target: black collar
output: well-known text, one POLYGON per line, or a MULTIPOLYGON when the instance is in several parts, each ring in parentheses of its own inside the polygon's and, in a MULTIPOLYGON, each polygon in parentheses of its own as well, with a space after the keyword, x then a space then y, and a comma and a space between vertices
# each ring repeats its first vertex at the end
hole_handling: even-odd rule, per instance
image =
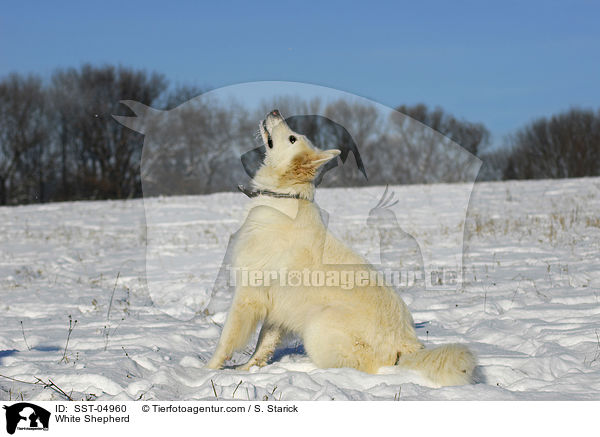
POLYGON ((302 199, 307 200, 303 198, 298 194, 280 193, 268 190, 251 190, 246 188, 242 185, 238 185, 237 187, 239 191, 240 191, 246 195, 250 198, 256 197, 260 195, 263 195, 278 198, 283 198, 302 199))

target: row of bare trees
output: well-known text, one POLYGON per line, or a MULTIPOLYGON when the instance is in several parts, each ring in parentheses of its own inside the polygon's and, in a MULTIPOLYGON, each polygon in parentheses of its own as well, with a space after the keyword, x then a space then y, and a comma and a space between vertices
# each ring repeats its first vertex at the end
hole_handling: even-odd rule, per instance
POLYGON ((152 104, 164 93, 168 83, 162 76, 120 67, 95 67, 85 65, 79 69, 56 70, 47 84, 35 76, 10 75, 0 82, 0 205, 61 200, 120 198, 132 197, 140 194, 139 163, 143 137, 113 121, 111 114, 120 111, 119 100, 129 98, 152 104))
POLYGON ((566 112, 547 118, 538 119, 518 131, 509 138, 509 147, 502 170, 503 179, 569 178, 600 175, 600 111, 584 110, 575 108, 566 112))
POLYGON ((317 117, 294 117, 290 122, 320 146, 345 147, 351 165, 342 165, 323 179, 324 186, 452 182, 475 179, 479 167, 476 155, 485 162, 479 179, 515 179, 591 176, 600 175, 600 112, 577 109, 529 124, 508 138, 504 147, 490 150, 490 133, 483 124, 458 119, 438 108, 431 109, 424 105, 401 106, 395 111, 386 112, 364 101, 337 100, 324 103, 318 99, 307 101, 291 95, 251 110, 231 101, 225 106, 197 88, 184 86, 171 88, 163 75, 122 67, 85 65, 79 68, 57 70, 46 82, 35 76, 12 74, 0 80, 0 205, 67 200, 140 197, 144 188, 147 194, 199 194, 233 189, 246 176, 239 157, 259 144, 254 137, 258 120, 275 104, 285 114, 321 114, 317 117), (114 114, 134 115, 140 107, 147 113, 123 125, 112 118, 114 114), (153 111, 140 104, 128 112, 120 100, 131 100, 158 109, 153 111), (138 125, 145 119, 151 115, 155 118, 152 127, 138 125), (146 147, 143 153, 144 136, 137 132, 146 133, 146 147), (364 163, 365 172, 357 170, 364 163))

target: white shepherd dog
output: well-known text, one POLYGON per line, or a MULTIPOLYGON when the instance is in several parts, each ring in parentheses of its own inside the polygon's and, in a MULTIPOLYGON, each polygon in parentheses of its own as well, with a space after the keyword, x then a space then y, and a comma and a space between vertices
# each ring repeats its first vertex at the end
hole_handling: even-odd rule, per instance
POLYGON ((264 366, 285 333, 291 332, 301 336, 306 352, 314 363, 321 368, 351 367, 365 372, 376 373, 380 367, 394 365, 419 370, 435 384, 441 386, 471 383, 476 358, 465 346, 453 344, 426 350, 416 336, 413 319, 405 303, 392 289, 378 282, 360 280, 351 288, 341 286, 334 280, 350 270, 363 279, 376 276, 376 271, 362 258, 328 232, 313 201, 315 187, 313 181, 320 167, 340 154, 340 150, 320 150, 313 146, 308 138, 291 130, 279 112, 274 109, 260 124, 260 131, 267 150, 264 162, 252 181, 254 190, 247 192, 252 198, 245 223, 238 234, 233 253, 233 268, 247 270, 253 278, 263 280, 237 284, 234 298, 216 350, 206 367, 219 369, 233 352, 245 346, 259 322, 263 324, 254 354, 242 368, 246 370, 253 366, 264 366), (323 272, 328 283, 300 284, 301 280, 276 280, 272 272, 323 272))

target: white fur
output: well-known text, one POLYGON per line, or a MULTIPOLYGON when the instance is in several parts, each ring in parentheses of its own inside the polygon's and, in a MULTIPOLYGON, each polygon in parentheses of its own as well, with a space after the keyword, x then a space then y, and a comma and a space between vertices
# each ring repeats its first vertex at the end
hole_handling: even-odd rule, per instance
MULTIPOLYGON (((230 311, 215 353, 206 366, 219 369, 234 351, 245 346, 259 322, 264 321, 255 353, 241 369, 265 365, 285 331, 300 335, 308 355, 320 368, 349 367, 374 374, 382 366, 398 365, 419 370, 439 386, 470 383, 475 363, 474 355, 465 346, 449 345, 426 351, 416 336, 412 316, 402 299, 390 288, 376 285, 358 286, 348 290, 329 286, 311 286, 293 287, 276 284, 266 287, 237 286, 230 311)), ((273 144, 253 181, 255 187, 283 193, 299 194, 303 199, 277 198, 262 195, 254 198, 234 249, 233 267, 259 271, 297 270, 324 271, 372 270, 365 260, 328 232, 312 200, 314 192, 313 180, 319 167, 340 153, 336 150, 323 151, 315 148, 306 137, 292 131, 278 113, 271 113, 260 127, 265 145, 270 134, 273 144), (290 143, 291 134, 296 140, 290 143)))

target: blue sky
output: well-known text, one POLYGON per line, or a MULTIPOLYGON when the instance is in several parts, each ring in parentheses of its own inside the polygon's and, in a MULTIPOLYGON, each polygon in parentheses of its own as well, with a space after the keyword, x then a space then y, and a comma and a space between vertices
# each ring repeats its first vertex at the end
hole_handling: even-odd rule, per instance
POLYGON ((125 1, 88 2, 6 2, 0 11, 0 77, 12 71, 36 73, 48 79, 56 67, 78 66, 84 62, 121 64, 161 72, 173 83, 189 83, 212 88, 255 80, 281 80, 306 82, 335 88, 369 98, 389 106, 421 102, 442 107, 457 116, 485 123, 493 134, 495 143, 501 142, 503 136, 533 119, 576 106, 598 108, 600 104, 600 25, 600 3, 591 1, 473 2, 452 1, 440 2, 308 2, 183 2, 125 1))

